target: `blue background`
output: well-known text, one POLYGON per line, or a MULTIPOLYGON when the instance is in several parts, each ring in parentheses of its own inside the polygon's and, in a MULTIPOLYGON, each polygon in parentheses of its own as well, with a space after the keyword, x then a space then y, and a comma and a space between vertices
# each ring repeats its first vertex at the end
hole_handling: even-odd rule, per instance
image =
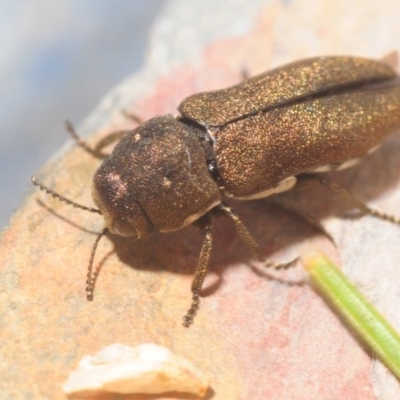
POLYGON ((77 125, 93 110, 101 97, 112 87, 142 65, 147 44, 147 36, 152 22, 163 6, 164 0, 19 0, 0 0, 0 219, 0 228, 6 224, 13 210, 18 207, 30 183, 30 177, 61 145, 67 137, 63 130, 63 121, 67 118, 77 125))

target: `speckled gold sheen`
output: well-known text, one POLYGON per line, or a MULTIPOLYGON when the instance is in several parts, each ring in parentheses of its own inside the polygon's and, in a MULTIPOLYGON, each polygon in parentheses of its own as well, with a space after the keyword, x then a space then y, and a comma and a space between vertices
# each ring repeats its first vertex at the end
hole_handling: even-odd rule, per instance
POLYGON ((326 57, 305 60, 282 67, 258 76, 228 89, 194 95, 183 101, 179 108, 184 116, 206 126, 215 140, 214 148, 218 169, 225 186, 225 194, 240 197, 251 196, 274 187, 285 178, 298 175, 324 165, 341 162, 364 155, 400 126, 400 87, 394 71, 386 65, 376 61, 350 57, 326 57))
POLYGON ((150 119, 134 130, 127 133, 119 142, 108 159, 104 161, 94 176, 93 187, 93 199, 102 212, 108 228, 114 233, 113 225, 116 218, 124 218, 134 227, 141 238, 154 229, 163 232, 174 231, 188 225, 191 217, 203 215, 221 201, 221 195, 217 186, 208 171, 203 148, 196 134, 197 130, 179 122, 170 115, 150 119))
POLYGON ((216 133, 215 153, 220 173, 224 181, 226 190, 234 196, 248 196, 276 186, 282 180, 290 176, 295 176, 319 166, 344 161, 361 156, 377 145, 400 125, 400 85, 373 91, 359 90, 303 102, 286 107, 274 109, 227 125, 216 133))
POLYGON ((297 98, 360 82, 369 82, 386 80, 396 76, 395 72, 388 66, 375 60, 353 57, 338 57, 319 57, 302 60, 276 68, 254 77, 232 87, 219 90, 195 94, 183 100, 178 108, 182 115, 206 126, 220 126, 232 120, 270 108, 297 98))
POLYGON ((338 164, 365 155, 400 125, 400 86, 394 70, 381 62, 353 57, 321 57, 301 61, 284 66, 247 80, 238 85, 222 90, 194 95, 184 100, 179 107, 183 117, 176 119, 170 115, 155 118, 146 122, 124 136, 96 173, 93 185, 93 198, 104 217, 109 231, 125 236, 143 237, 154 229, 163 232, 178 230, 192 223, 220 203, 223 196, 242 198, 254 197, 276 187, 284 180, 325 165, 338 164), (216 170, 209 163, 216 163, 216 170), (189 120, 197 122, 194 126, 189 120))

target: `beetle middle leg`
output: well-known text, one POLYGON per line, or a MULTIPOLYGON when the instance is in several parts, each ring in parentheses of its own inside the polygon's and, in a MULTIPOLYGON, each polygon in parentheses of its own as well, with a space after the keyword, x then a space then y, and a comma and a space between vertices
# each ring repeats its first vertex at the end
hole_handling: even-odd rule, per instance
MULTIPOLYGON (((204 236, 203 244, 200 254, 199 259, 191 289, 192 293, 192 303, 187 313, 183 319, 183 326, 188 327, 191 325, 199 307, 200 299, 200 292, 209 268, 209 261, 212 248, 212 217, 210 211, 194 223, 200 229, 204 236)), ((263 260, 260 247, 257 242, 235 212, 226 204, 222 203, 212 211, 218 212, 218 211, 222 212, 224 216, 228 216, 233 222, 239 235, 250 251, 258 260, 263 260)), ((280 269, 293 265, 297 259, 285 264, 275 264, 269 261, 265 261, 265 265, 280 269)))
POLYGON ((291 268, 296 264, 300 257, 298 257, 286 263, 276 263, 270 260, 266 260, 262 255, 261 250, 259 245, 247 228, 240 219, 236 213, 226 204, 222 203, 218 208, 224 212, 233 222, 239 234, 239 235, 250 251, 258 260, 263 261, 265 267, 274 269, 278 270, 291 268))
POLYGON ((247 228, 242 222, 236 213, 235 214, 231 207, 223 203, 218 206, 218 209, 224 212, 224 215, 228 216, 232 220, 239 235, 250 251, 258 260, 262 260, 262 256, 260 246, 251 234, 247 228))
MULTIPOLYGON (((200 303, 200 292, 209 268, 209 263, 212 246, 212 214, 209 212, 194 223, 200 229, 204 236, 203 244, 200 254, 199 259, 191 289, 192 293, 192 303, 187 313, 183 319, 183 326, 188 327, 192 324, 200 303)), ((259 244, 257 242, 235 212, 226 204, 222 203, 212 211, 218 212, 222 212, 224 216, 229 217, 234 224, 239 235, 254 257, 263 262, 266 267, 273 268, 278 270, 282 269, 286 269, 294 266, 299 259, 299 257, 287 263, 278 264, 263 258, 259 244)))

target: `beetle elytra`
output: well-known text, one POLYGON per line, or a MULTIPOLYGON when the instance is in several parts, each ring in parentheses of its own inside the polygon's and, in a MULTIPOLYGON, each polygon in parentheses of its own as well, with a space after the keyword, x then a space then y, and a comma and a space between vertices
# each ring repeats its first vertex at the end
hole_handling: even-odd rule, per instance
MULTIPOLYGON (((229 206, 224 203, 225 198, 248 200, 266 197, 293 188, 299 176, 330 171, 349 167, 376 148, 387 136, 400 127, 400 89, 399 78, 395 71, 383 62, 354 57, 317 57, 292 63, 246 80, 235 86, 226 89, 196 94, 184 99, 178 108, 180 115, 176 117, 169 115, 153 118, 130 131, 114 134, 113 139, 121 137, 115 148, 94 175, 92 194, 98 209, 82 208, 103 215, 106 227, 97 238, 90 258, 87 285, 87 296, 91 299, 93 289, 92 266, 97 243, 105 232, 139 239, 153 231, 170 232, 194 224, 201 229, 204 239, 192 287, 192 304, 184 319, 184 327, 191 324, 199 306, 199 294, 207 272, 212 244, 212 217, 217 211, 232 219, 240 235, 253 253, 260 256, 258 245, 242 222, 229 206)), ((399 223, 398 219, 371 209, 354 199, 339 187, 325 179, 321 181, 357 207, 375 216, 399 223)), ((33 178, 34 184, 64 201, 80 206, 55 193, 33 178)), ((79 137, 77 142, 91 152, 95 153, 79 137)), ((274 267, 280 268, 292 266, 292 262, 274 267)), ((69 131, 78 138, 70 125, 69 131)))

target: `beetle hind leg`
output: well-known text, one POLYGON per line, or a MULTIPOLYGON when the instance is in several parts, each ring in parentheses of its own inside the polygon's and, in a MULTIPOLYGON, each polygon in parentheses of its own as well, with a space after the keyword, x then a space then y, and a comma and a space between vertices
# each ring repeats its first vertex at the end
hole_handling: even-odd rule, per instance
POLYGON ((204 280, 209 268, 209 263, 212 246, 212 220, 210 214, 208 213, 201 218, 197 223, 203 233, 204 237, 202 248, 200 254, 199 259, 191 289, 192 293, 192 303, 187 313, 183 319, 183 326, 188 327, 192 324, 195 316, 199 308, 200 298, 200 293, 204 280))
POLYGON ((373 216, 380 219, 388 221, 395 224, 400 225, 400 217, 395 216, 375 209, 371 208, 362 202, 355 198, 349 193, 339 185, 333 182, 332 182, 325 178, 318 178, 319 182, 329 188, 336 193, 346 201, 351 204, 362 212, 373 216))
POLYGON ((288 262, 284 263, 276 263, 269 260, 265 260, 264 262, 264 266, 267 268, 271 268, 277 270, 283 270, 291 268, 295 266, 300 259, 300 257, 296 257, 296 258, 288 262))

